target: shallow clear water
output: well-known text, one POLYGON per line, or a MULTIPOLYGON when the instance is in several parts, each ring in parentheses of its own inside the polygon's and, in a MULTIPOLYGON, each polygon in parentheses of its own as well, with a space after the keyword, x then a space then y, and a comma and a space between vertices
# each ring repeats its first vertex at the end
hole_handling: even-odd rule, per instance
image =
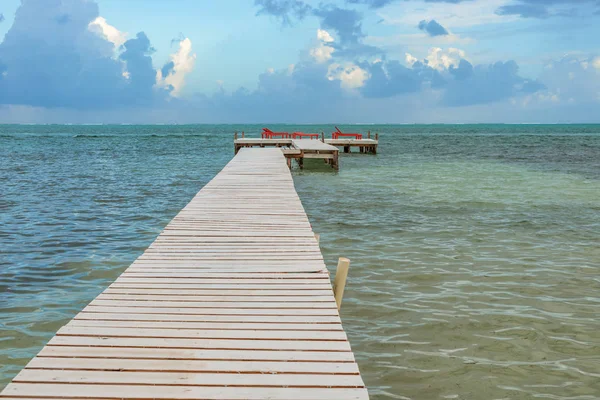
MULTIPOLYGON (((373 399, 600 399, 600 125, 551 126, 463 125, 458 126, 367 126, 350 129, 381 131, 380 155, 343 155, 338 175, 319 162, 307 163, 307 170, 293 172, 297 188, 316 232, 321 233, 321 245, 329 267, 334 267, 338 256, 350 257, 353 265, 341 315, 373 399)), ((55 332, 138 257, 173 216, 233 156, 232 131, 258 131, 259 126, 0 126, 0 386, 6 384, 55 332)), ((331 131, 331 126, 314 126, 302 130, 331 131)))

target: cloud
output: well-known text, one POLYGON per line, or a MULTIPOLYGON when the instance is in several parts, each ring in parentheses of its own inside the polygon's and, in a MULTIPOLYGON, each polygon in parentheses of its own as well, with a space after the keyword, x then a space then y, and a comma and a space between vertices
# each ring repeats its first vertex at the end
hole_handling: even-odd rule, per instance
POLYGON ((327 5, 314 10, 313 14, 321 18, 321 24, 323 28, 333 30, 337 32, 340 42, 344 45, 352 45, 357 44, 360 40, 366 36, 362 30, 362 15, 358 11, 349 9, 343 9, 333 5, 327 5))
MULTIPOLYGON (((600 7, 600 4, 595 0, 515 0, 508 5, 509 0, 503 0, 501 5, 497 5, 496 14, 503 16, 513 15, 525 18, 546 18, 552 16, 573 16, 577 15, 575 7, 589 5, 600 7)), ((424 11, 429 11, 430 7, 435 7, 439 5, 447 7, 443 5, 453 6, 457 9, 467 3, 473 3, 473 0, 421 0, 414 3, 429 3, 429 5, 417 5, 417 7, 424 11)), ((396 3, 408 3, 408 0, 347 0, 348 3, 353 4, 365 5, 373 9, 378 9, 396 3)), ((480 0, 477 2, 498 3, 498 0, 480 0)), ((596 14, 600 13, 600 10, 595 10, 596 14)), ((483 9, 480 14, 484 14, 483 9)))
POLYGON ((347 0, 348 3, 353 4, 359 4, 366 5, 370 8, 377 9, 377 8, 381 8, 394 2, 396 0, 347 0))
POLYGON ((322 29, 318 29, 317 32, 317 38, 324 43, 329 43, 334 42, 334 40, 332 36, 327 31, 322 29))
POLYGON ((363 68, 368 71, 370 78, 365 83, 360 92, 367 98, 383 98, 396 96, 402 94, 418 92, 422 89, 423 79, 419 74, 420 63, 415 63, 412 68, 407 68, 395 60, 385 62, 381 61, 372 63, 367 63, 363 64, 363 68))
POLYGON ((72 1, 50 2, 43 0, 30 0, 23 2, 16 12, 14 22, 0 45, 0 64, 4 65, 4 71, 0 79, 0 104, 25 104, 38 106, 83 108, 95 106, 106 107, 121 100, 120 93, 126 89, 121 62, 112 58, 114 54, 114 45, 88 30, 89 23, 99 17, 97 4, 87 1, 72 1))
POLYGON ((468 61, 462 58, 459 62, 458 66, 450 65, 448 69, 449 73, 457 80, 465 80, 473 75, 473 65, 468 61))
POLYGON ((418 25, 419 29, 426 32, 431 36, 442 36, 450 34, 441 24, 434 20, 427 21, 425 20, 421 20, 418 25))
POLYGON ((128 76, 127 81, 127 99, 130 104, 141 105, 152 104, 154 101, 154 86, 156 82, 156 72, 153 67, 151 55, 155 51, 145 33, 139 32, 134 39, 127 40, 122 47, 123 51, 118 58, 125 63, 128 76))
POLYGON ((587 6, 599 6, 598 0, 516 0, 512 3, 499 7, 496 12, 499 15, 516 15, 525 18, 547 18, 555 16, 572 17, 579 15, 577 6, 581 12, 587 6))
POLYGON ((454 48, 449 48, 446 52, 441 48, 431 48, 428 55, 425 60, 425 62, 428 66, 434 69, 442 71, 448 69, 452 66, 458 66, 460 62, 465 56, 465 52, 462 50, 454 48))
POLYGON ((312 58, 318 63, 322 63, 326 62, 332 58, 332 55, 335 50, 330 44, 334 42, 333 38, 327 31, 322 29, 317 29, 317 38, 319 43, 315 48, 310 49, 309 53, 312 58))
POLYGON ((518 20, 519 16, 509 15, 497 15, 496 10, 500 7, 507 4, 512 0, 473 0, 457 3, 435 2, 426 2, 422 0, 415 0, 413 1, 405 1, 401 5, 391 6, 383 10, 379 11, 384 23, 389 25, 412 26, 418 25, 420 21, 433 19, 437 21, 444 21, 445 25, 452 26, 454 30, 483 25, 507 23, 518 20))
POLYGON ((302 19, 310 15, 320 20, 321 29, 328 31, 335 32, 337 39, 335 43, 331 43, 329 47, 333 47, 336 51, 338 57, 346 57, 350 58, 367 55, 382 54, 381 50, 373 46, 364 44, 363 40, 366 36, 362 28, 363 14, 357 10, 338 7, 333 4, 326 4, 322 3, 317 7, 313 7, 299 0, 255 0, 255 4, 260 7, 256 15, 272 15, 281 21, 283 25, 291 25, 294 19, 302 19))
POLYGON ((15 15, 14 21, 0 45, 0 104, 27 105, 36 107, 86 109, 118 108, 124 106, 147 106, 163 104, 169 95, 178 96, 183 85, 185 76, 192 70, 195 58, 191 53, 191 42, 183 39, 177 53, 171 56, 172 66, 157 72, 153 66, 152 55, 154 51, 149 39, 143 31, 127 41, 127 36, 100 16, 97 4, 89 0, 64 0, 60 1, 28 0, 22 2, 15 15), (162 78, 157 82, 157 75, 162 78))
POLYGON ((116 28, 108 23, 104 17, 98 17, 91 22, 88 26, 91 31, 96 33, 110 42, 117 48, 124 44, 127 39, 127 33, 121 32, 116 28))
POLYGON ((442 97, 441 104, 449 106, 465 106, 477 104, 484 104, 496 102, 520 95, 537 92, 545 88, 543 84, 537 81, 528 80, 519 76, 517 63, 512 61, 498 62, 493 64, 473 66, 466 61, 459 63, 458 67, 450 70, 455 79, 449 80, 442 97))
POLYGON ((313 10, 313 15, 319 18, 323 29, 335 31, 338 40, 330 45, 336 49, 337 57, 343 57, 354 58, 360 56, 366 56, 380 54, 383 52, 376 47, 365 44, 363 40, 366 36, 362 28, 362 21, 363 17, 362 13, 352 9, 341 8, 330 4, 331 5, 323 5, 313 10))
MULTIPOLYGON (((452 47, 445 49, 438 47, 432 47, 426 57, 420 60, 407 52, 405 66, 398 60, 389 59, 385 53, 378 48, 364 44, 365 33, 362 28, 362 14, 356 10, 321 4, 318 8, 312 9, 312 15, 320 18, 322 31, 316 35, 322 40, 318 47, 311 50, 310 54, 315 63, 327 66, 326 76, 329 81, 338 83, 339 88, 348 94, 357 93, 367 99, 390 98, 410 94, 436 92, 435 101, 446 106, 463 106, 500 101, 516 96, 524 96, 545 89, 541 83, 525 79, 518 74, 518 67, 515 61, 499 62, 489 65, 474 65, 466 59, 465 51, 452 47), (335 32, 335 42, 328 31, 335 32)), ((430 36, 449 37, 449 32, 433 18, 432 20, 421 20, 419 27, 430 36)))
POLYGON ((546 5, 540 4, 512 4, 500 7, 496 12, 499 15, 518 15, 524 18, 546 18, 550 15, 546 5))
POLYGON ((348 90, 357 89, 363 87, 369 76, 368 72, 359 66, 352 63, 340 64, 334 63, 329 66, 327 77, 330 81, 339 80, 341 88, 348 90))
POLYGON ((600 107, 600 56, 584 56, 568 55, 556 60, 550 62, 546 67, 540 78, 547 86, 549 91, 560 95, 560 99, 568 101, 570 98, 572 104, 595 104, 596 107, 600 107))
POLYGON ((291 25, 294 18, 295 19, 302 19, 308 15, 313 8, 302 1, 298 0, 255 0, 255 5, 259 7, 257 15, 271 15, 280 20, 283 25, 291 25))
POLYGON ((163 68, 157 71, 157 75, 156 79, 157 85, 170 89, 171 96, 175 97, 179 97, 185 82, 185 77, 193 71, 196 58, 196 54, 192 54, 192 42, 188 37, 179 42, 179 47, 178 51, 170 56, 171 60, 163 66, 163 68))

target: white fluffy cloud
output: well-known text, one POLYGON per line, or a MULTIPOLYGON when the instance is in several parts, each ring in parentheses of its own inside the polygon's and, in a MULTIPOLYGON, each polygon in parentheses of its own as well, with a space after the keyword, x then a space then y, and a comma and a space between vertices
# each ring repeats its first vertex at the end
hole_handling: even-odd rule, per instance
POLYGON ((334 63, 329 66, 327 77, 330 80, 339 80, 341 88, 348 90, 357 89, 364 86, 365 82, 369 77, 368 72, 356 65, 351 63, 345 64, 340 64, 334 63))
POLYGON ((174 97, 178 97, 185 83, 185 78, 189 73, 193 71, 196 59, 196 54, 192 53, 192 42, 188 37, 179 42, 179 47, 178 51, 170 56, 171 61, 165 65, 162 70, 157 70, 157 85, 161 87, 171 87, 172 89, 170 93, 174 97))
POLYGON ((450 48, 446 51, 440 48, 431 48, 426 59, 429 66, 440 71, 448 69, 452 66, 457 67, 461 59, 465 58, 465 51, 455 48, 450 48))
POLYGON ((334 42, 334 40, 332 36, 327 31, 322 29, 318 29, 317 32, 317 37, 321 42, 326 43, 330 43, 334 42))
POLYGON ((105 18, 101 17, 97 17, 96 19, 91 22, 88 26, 89 30, 99 35, 115 45, 116 48, 119 48, 127 39, 127 33, 119 31, 117 28, 109 24, 105 18))
POLYGON ((408 53, 405 53, 405 61, 408 66, 412 67, 418 60, 417 58, 412 55, 408 53))
MULTIPOLYGON (((440 71, 448 70, 451 66, 456 67, 459 65, 461 59, 465 59, 466 54, 463 50, 455 48, 449 48, 445 50, 439 47, 435 47, 430 49, 427 55, 424 59, 424 62, 430 67, 440 71)), ((405 53, 405 61, 408 66, 412 67, 418 61, 418 58, 409 53, 405 53)))
POLYGON ((309 53, 318 63, 323 63, 329 61, 332 57, 332 55, 335 49, 327 44, 335 42, 333 38, 327 31, 322 29, 318 29, 317 34, 317 38, 319 43, 316 47, 311 49, 309 53))

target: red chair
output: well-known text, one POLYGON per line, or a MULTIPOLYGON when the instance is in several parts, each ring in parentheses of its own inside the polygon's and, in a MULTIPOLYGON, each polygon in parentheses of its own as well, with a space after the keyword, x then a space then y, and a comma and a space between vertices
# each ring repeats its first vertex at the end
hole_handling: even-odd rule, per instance
POLYGON ((264 139, 273 139, 279 137, 283 139, 289 138, 292 136, 287 132, 274 132, 272 131, 268 128, 263 128, 263 131, 261 137, 264 139))
POLYGON ((306 138, 306 137, 310 139, 319 139, 320 134, 316 133, 307 133, 299 132, 295 132, 292 134, 292 138, 295 139, 299 139, 306 138))
POLYGON ((363 136, 362 134, 358 133, 343 133, 337 126, 335 127, 336 131, 332 133, 332 139, 338 139, 341 137, 353 137, 353 138, 358 140, 362 140, 363 136))

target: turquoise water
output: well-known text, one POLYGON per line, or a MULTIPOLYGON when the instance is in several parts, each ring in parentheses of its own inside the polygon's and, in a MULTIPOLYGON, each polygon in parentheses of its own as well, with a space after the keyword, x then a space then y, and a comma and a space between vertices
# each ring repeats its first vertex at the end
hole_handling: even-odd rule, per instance
MULTIPOLYGON (((339 174, 319 162, 307 163, 305 171, 294 170, 296 186, 316 232, 320 233, 323 252, 329 267, 334 267, 338 256, 350 257, 352 263, 342 316, 372 399, 600 399, 600 125, 453 125, 407 126, 352 126, 349 130, 381 132, 379 155, 343 154, 339 174)), ((233 156, 233 131, 259 132, 260 126, 0 126, 0 386, 8 382, 51 336, 143 252, 162 228, 233 156)), ((313 126, 302 130, 331 132, 332 126, 313 126)))

